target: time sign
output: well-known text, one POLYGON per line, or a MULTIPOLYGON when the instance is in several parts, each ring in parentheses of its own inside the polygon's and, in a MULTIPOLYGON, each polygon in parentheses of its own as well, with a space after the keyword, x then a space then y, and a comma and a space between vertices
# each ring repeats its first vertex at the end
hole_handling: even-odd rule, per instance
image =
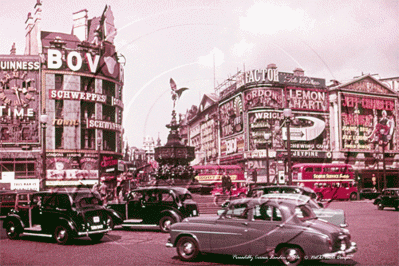
POLYGON ((19 71, 15 70, 8 72, 3 72, 0 81, 0 101, 1 115, 16 116, 33 116, 33 109, 29 108, 31 102, 35 100, 38 92, 35 86, 35 79, 28 76, 31 76, 25 71, 19 71))

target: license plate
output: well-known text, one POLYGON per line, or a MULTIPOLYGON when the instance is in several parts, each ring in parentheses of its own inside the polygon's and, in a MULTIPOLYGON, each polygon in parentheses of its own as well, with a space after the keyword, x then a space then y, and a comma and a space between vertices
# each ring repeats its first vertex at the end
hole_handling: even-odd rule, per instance
POLYGON ((92 227, 91 225, 91 230, 96 230, 104 228, 103 227, 103 225, 93 225, 92 227))
POLYGON ((93 219, 94 224, 95 223, 99 223, 100 221, 100 220, 99 216, 94 216, 93 219))
POLYGON ((196 216, 197 215, 197 211, 195 210, 193 210, 193 216, 196 216))

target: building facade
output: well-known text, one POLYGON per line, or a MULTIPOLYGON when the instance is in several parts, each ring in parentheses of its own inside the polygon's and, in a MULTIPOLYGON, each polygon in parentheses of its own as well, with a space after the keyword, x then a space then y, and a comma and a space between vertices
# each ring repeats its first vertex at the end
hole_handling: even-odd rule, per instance
MULTIPOLYGON (((372 174, 378 174, 382 178, 382 168, 386 170, 387 186, 398 186, 399 158, 398 137, 398 94, 388 86, 369 75, 362 76, 347 83, 327 86, 324 79, 305 76, 303 69, 295 69, 292 73, 280 72, 273 63, 262 69, 239 72, 215 89, 219 97, 218 108, 213 110, 213 114, 197 112, 188 119, 189 142, 196 147, 209 146, 209 138, 202 138, 200 125, 205 124, 209 117, 217 118, 218 126, 218 138, 214 138, 214 146, 218 147, 217 164, 237 164, 243 168, 247 176, 247 180, 251 182, 252 172, 257 171, 257 182, 288 183, 288 160, 292 165, 296 163, 317 162, 323 163, 344 162, 352 164, 358 172, 359 180, 363 186, 369 186, 372 174), (385 145, 384 168, 381 147, 376 141, 379 135, 376 129, 380 120, 389 123, 389 140, 385 145), (286 117, 284 109, 289 109, 293 116, 286 117), (287 131, 288 122, 290 126, 290 139, 288 142, 287 131), (356 101, 357 110, 349 105, 356 101), (266 161, 269 165, 268 176, 266 172, 266 161), (367 120, 367 127, 364 123, 363 118, 367 120), (288 156, 288 144, 291 156, 288 156)), ((209 162, 197 158, 196 163, 205 164, 209 162)))
MULTIPOLYGON (((29 151, 14 153, 14 173, 19 176, 19 169, 26 169, 26 178, 41 176, 40 183, 41 188, 50 188, 85 185, 90 186, 96 183, 101 179, 114 183, 121 167, 120 162, 123 156, 123 130, 122 125, 123 103, 123 65, 118 62, 118 55, 113 42, 116 32, 114 25, 114 17, 110 7, 106 6, 102 15, 88 19, 88 10, 82 10, 73 14, 72 33, 49 32, 41 30, 41 19, 42 5, 39 0, 35 6, 34 14, 29 13, 26 22, 26 42, 25 55, 12 60, 12 56, 1 57, 1 63, 8 66, 1 73, 5 77, 2 83, 4 111, 11 119, 4 117, 4 122, 12 123, 13 127, 19 130, 21 137, 3 125, 4 137, 1 141, 2 145, 14 144, 15 146, 29 151), (13 89, 16 97, 12 100, 6 98, 13 89), (16 61, 17 67, 12 68, 7 63, 16 61), (23 167, 18 163, 22 160, 27 162, 23 167), (9 79, 10 74, 15 78, 9 79)), ((3 168, 12 169, 3 159, 2 162, 3 168)), ((0 153, 3 158, 7 152, 2 149, 0 153)))

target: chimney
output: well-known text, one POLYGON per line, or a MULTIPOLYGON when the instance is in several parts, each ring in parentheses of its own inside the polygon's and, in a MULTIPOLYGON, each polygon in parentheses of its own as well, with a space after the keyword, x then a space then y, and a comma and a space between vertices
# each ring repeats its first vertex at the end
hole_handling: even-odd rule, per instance
POLYGON ((87 9, 84 9, 77 12, 73 13, 73 25, 72 34, 76 36, 81 41, 87 41, 88 33, 88 13, 87 9))
POLYGON ((294 72, 294 76, 304 76, 304 70, 300 68, 296 68, 293 72, 294 72))
POLYGON ((25 55, 36 55, 42 52, 41 35, 41 11, 42 13, 41 5, 42 5, 40 0, 37 0, 35 7, 35 10, 33 18, 31 12, 28 13, 28 16, 25 22, 26 25, 25 30, 25 37, 26 41, 25 50, 25 55))
POLYGON ((31 33, 33 25, 33 17, 31 16, 31 12, 29 12, 27 16, 27 18, 25 22, 26 27, 25 28, 25 36, 26 40, 25 49, 25 55, 30 55, 31 53, 31 33))
POLYGON ((15 55, 16 53, 16 49, 15 42, 14 42, 10 51, 10 55, 15 55))

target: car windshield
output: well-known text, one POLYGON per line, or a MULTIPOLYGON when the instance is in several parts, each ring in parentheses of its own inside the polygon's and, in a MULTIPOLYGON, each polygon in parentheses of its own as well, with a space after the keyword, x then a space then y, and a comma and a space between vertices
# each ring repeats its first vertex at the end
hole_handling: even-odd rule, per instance
POLYGON ((184 193, 186 194, 181 194, 179 195, 179 199, 183 202, 186 200, 192 199, 192 195, 189 193, 184 193))
POLYGON ((312 220, 310 219, 315 219, 317 218, 313 212, 308 206, 304 205, 300 205, 295 208, 295 214, 301 221, 312 220))
POLYGON ((74 196, 72 196, 74 203, 76 206, 77 207, 85 207, 94 206, 92 205, 97 206, 97 205, 102 206, 102 203, 98 195, 97 195, 93 193, 86 193, 82 194, 78 194, 74 196))

